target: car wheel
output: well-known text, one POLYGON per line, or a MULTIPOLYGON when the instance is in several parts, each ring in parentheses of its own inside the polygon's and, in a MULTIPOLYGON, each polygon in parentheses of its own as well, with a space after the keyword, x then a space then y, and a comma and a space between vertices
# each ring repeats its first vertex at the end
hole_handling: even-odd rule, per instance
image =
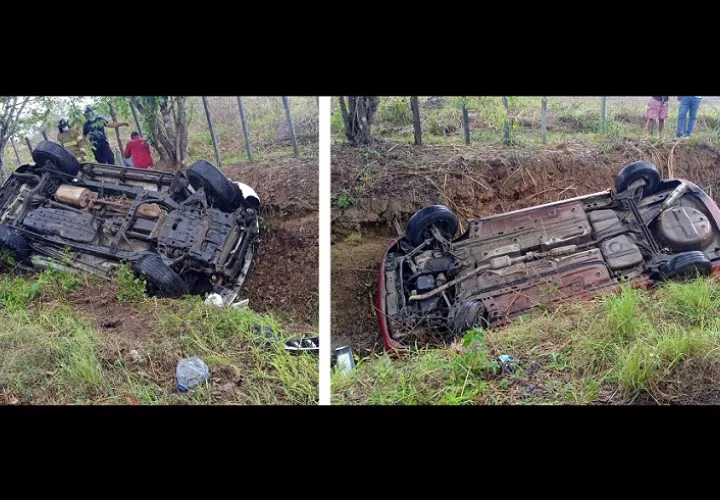
POLYGON ((12 228, 6 225, 0 225, 0 263, 13 265, 27 260, 32 255, 32 250, 27 239, 23 236, 19 234, 12 228))
POLYGON ((237 187, 221 173, 219 169, 209 162, 205 160, 198 160, 187 170, 187 178, 194 189, 197 190, 203 187, 210 203, 225 211, 231 211, 235 203, 238 191, 237 187))
POLYGON ((655 166, 651 163, 644 161, 636 161, 625 166, 619 173, 616 179, 616 192, 619 193, 626 191, 634 182, 641 179, 645 179, 645 185, 643 189, 643 196, 648 196, 656 192, 661 180, 661 175, 655 166))
POLYGON ((433 205, 421 209, 412 216, 407 225, 406 234, 407 239, 415 246, 419 245, 426 239, 432 235, 431 229, 434 224, 446 239, 452 239, 458 229, 458 218, 451 210, 442 205, 433 205))
POLYGON ((38 145, 32 152, 32 158, 37 165, 42 166, 48 161, 59 171, 72 175, 76 175, 80 169, 80 164, 76 158, 67 150, 60 145, 50 141, 41 141, 38 145))
POLYGON ((698 251, 689 251, 674 256, 661 268, 660 273, 663 279, 684 278, 693 278, 699 276, 706 276, 710 274, 712 266, 711 262, 705 253, 698 251))
POLYGON ((165 264, 159 255, 155 254, 145 254, 136 261, 133 267, 133 271, 137 276, 145 278, 148 286, 148 292, 151 294, 166 297, 179 297, 190 293, 189 286, 177 273, 165 264))
POLYGON ((485 316, 486 309, 482 302, 478 300, 472 300, 464 302, 457 306, 452 320, 451 327, 455 334, 462 334, 469 330, 486 325, 485 316))

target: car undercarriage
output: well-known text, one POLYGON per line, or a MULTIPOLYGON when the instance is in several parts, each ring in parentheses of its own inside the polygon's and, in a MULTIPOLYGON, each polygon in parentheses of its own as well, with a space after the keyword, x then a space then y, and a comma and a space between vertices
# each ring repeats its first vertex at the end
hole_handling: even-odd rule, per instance
POLYGON ((227 305, 235 299, 249 272, 259 237, 258 211, 260 201, 250 187, 230 181, 216 167, 201 159, 185 173, 171 173, 93 163, 79 164, 69 153, 57 144, 47 141, 40 144, 33 153, 34 164, 23 165, 11 174, 0 189, 0 247, 13 264, 28 270, 49 267, 83 270, 110 279, 121 262, 131 265, 136 274, 145 278, 149 293, 164 296, 179 296, 191 293, 217 292, 227 305))
POLYGON ((616 189, 498 215, 469 220, 463 235, 452 239, 458 228, 458 218, 446 207, 438 205, 423 208, 410 219, 405 236, 391 243, 383 259, 379 273, 377 303, 381 331, 386 348, 397 349, 429 337, 434 342, 446 342, 471 329, 504 325, 539 306, 588 298, 619 289, 624 284, 643 286, 661 280, 708 274, 720 264, 720 212, 714 202, 695 184, 681 179, 662 180, 656 168, 648 162, 634 162, 623 169, 616 179, 616 189))

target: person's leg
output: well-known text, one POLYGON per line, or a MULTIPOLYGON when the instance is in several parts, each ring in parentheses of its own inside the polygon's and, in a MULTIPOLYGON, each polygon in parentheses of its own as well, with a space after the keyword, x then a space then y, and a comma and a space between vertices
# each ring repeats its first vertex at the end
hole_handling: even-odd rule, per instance
POLYGON ((659 113, 658 122, 658 135, 661 140, 663 132, 665 120, 668 118, 669 110, 669 102, 666 102, 661 105, 659 113))
POLYGON ((647 107, 646 113, 647 117, 647 130, 648 134, 652 136, 654 131, 655 120, 658 118, 658 112, 657 101, 651 97, 648 102, 647 107))
POLYGON ((679 138, 684 136, 686 131, 686 122, 689 106, 688 97, 683 97, 679 104, 678 117, 676 136, 679 138))
POLYGON ((109 144, 110 143, 105 143, 104 146, 104 151, 105 163, 112 165, 114 165, 114 154, 109 144))
POLYGON ((95 144, 90 146, 93 148, 93 155, 97 163, 104 163, 103 153, 102 146, 100 145, 95 144))
POLYGON ((124 158, 124 162, 126 166, 130 167, 134 167, 134 163, 132 159, 132 157, 128 158, 124 158))
POLYGON ((687 136, 690 136, 693 131, 696 122, 697 114, 701 101, 702 100, 695 97, 692 97, 689 105, 689 120, 687 128, 687 136))

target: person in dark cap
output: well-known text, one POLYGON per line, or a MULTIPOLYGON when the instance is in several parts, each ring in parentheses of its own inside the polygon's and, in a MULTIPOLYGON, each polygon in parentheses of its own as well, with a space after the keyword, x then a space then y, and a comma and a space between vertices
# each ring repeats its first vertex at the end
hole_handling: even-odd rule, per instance
POLYGON ((123 126, 129 126, 128 122, 109 122, 105 117, 97 116, 89 105, 84 111, 84 115, 87 120, 83 127, 83 136, 91 142, 95 158, 98 163, 113 164, 115 160, 113 152, 109 144, 105 131, 105 127, 116 128, 123 126))

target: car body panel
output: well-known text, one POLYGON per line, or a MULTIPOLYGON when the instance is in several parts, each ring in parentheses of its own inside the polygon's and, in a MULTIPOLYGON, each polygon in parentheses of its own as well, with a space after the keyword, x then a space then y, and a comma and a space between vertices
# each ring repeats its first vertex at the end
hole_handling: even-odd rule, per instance
POLYGON ((414 248, 404 236, 391 242, 383 256, 379 269, 376 305, 383 343, 388 350, 400 350, 424 331, 449 331, 459 304, 481 300, 487 326, 502 326, 540 306, 587 299, 618 290, 623 286, 650 286, 659 280, 658 270, 673 255, 686 251, 702 251, 711 262, 713 273, 720 269, 720 209, 695 183, 680 179, 669 179, 661 182, 656 192, 633 202, 647 229, 641 227, 628 202, 610 190, 490 216, 468 220, 467 231, 444 246, 414 248), (661 209, 678 187, 684 185, 688 190, 671 206, 661 209), (445 289, 443 283, 453 285, 445 289))
MULTIPOLYGON (((68 261, 70 267, 110 278, 115 267, 124 261, 132 263, 147 252, 158 253, 165 264, 179 274, 195 292, 215 290, 228 302, 234 300, 248 275, 259 239, 258 204, 252 208, 244 206, 231 213, 208 205, 202 189, 196 192, 190 188, 184 174, 93 163, 83 163, 75 176, 57 170, 49 163, 42 166, 34 164, 23 165, 10 175, 0 187, 0 222, 27 239, 34 255, 28 262, 29 268, 57 267, 57 260, 68 261)), ((245 191, 257 195, 249 186, 240 183, 245 191)))

